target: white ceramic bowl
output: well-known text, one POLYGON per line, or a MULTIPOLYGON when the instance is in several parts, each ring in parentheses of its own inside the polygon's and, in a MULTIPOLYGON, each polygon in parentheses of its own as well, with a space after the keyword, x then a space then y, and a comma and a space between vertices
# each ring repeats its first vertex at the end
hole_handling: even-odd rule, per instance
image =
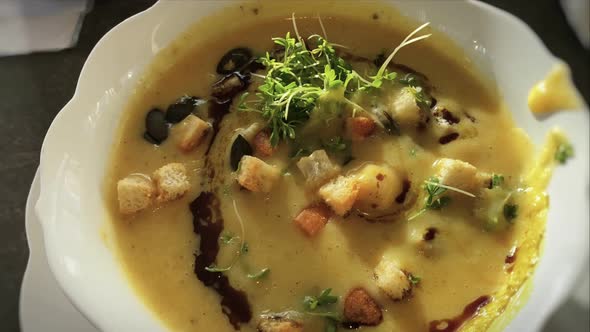
MULTIPOLYGON (((101 39, 89 56, 82 70, 74 96, 55 118, 47 134, 42 148, 40 174, 41 194, 35 208, 41 221, 50 267, 64 291, 74 304, 92 322, 103 331, 164 331, 164 327, 148 310, 130 288, 113 252, 100 234, 108 222, 101 193, 102 183, 114 134, 122 111, 132 90, 144 68, 150 63, 156 53, 194 22, 234 1, 161 1, 149 9, 128 19, 113 29, 101 39)), ((566 166, 558 168, 549 188, 551 202, 544 255, 535 275, 533 295, 509 328, 514 331, 535 331, 549 314, 564 298, 588 256, 588 228, 589 202, 588 185, 589 115, 588 111, 559 113, 542 121, 535 119, 528 110, 526 99, 529 88, 544 76, 557 61, 528 27, 515 17, 487 5, 475 2, 443 1, 402 1, 394 3, 402 12, 419 20, 432 22, 433 26, 451 35, 456 41, 486 64, 486 70, 494 74, 501 92, 519 125, 527 131, 535 143, 540 144, 551 127, 557 125, 567 131, 578 154, 566 166)))

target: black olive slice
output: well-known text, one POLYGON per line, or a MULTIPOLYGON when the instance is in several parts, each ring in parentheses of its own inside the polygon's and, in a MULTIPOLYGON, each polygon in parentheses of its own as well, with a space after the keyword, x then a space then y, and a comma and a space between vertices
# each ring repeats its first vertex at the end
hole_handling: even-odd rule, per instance
POLYGON ((237 135, 237 136, 232 145, 230 153, 230 165, 233 171, 237 171, 240 162, 243 156, 248 155, 253 155, 253 150, 249 142, 241 135, 237 135))
POLYGON ((145 120, 146 132, 158 145, 168 138, 168 132, 169 128, 166 122, 164 112, 158 109, 152 109, 147 114, 145 120))
POLYGON ((230 74, 230 73, 242 70, 245 67, 251 62, 253 55, 252 51, 250 49, 242 47, 238 47, 240 48, 235 48, 229 51, 223 56, 218 64, 216 69, 217 73, 224 75, 230 74))
POLYGON ((166 112, 166 121, 173 124, 177 123, 185 119, 188 115, 192 113, 197 105, 202 104, 204 101, 198 97, 188 97, 186 96, 181 98, 173 104, 169 106, 166 112))
POLYGON ((217 82, 213 84, 212 89, 212 96, 217 99, 217 101, 222 103, 232 98, 239 93, 245 90, 249 84, 250 78, 250 74, 242 74, 235 72, 227 75, 217 82))

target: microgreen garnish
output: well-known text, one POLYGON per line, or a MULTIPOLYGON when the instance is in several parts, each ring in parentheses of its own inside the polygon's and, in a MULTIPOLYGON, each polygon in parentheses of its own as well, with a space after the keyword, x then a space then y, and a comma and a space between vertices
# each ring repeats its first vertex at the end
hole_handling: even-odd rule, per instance
POLYGON ((275 58, 268 52, 258 60, 267 70, 266 75, 252 75, 263 79, 262 84, 258 87, 255 100, 248 100, 248 93, 241 94, 239 110, 259 112, 266 120, 271 131, 270 140, 272 145, 276 146, 280 140, 294 139, 296 127, 307 121, 313 112, 331 112, 335 109, 339 111, 346 106, 351 107, 354 115, 357 110, 367 111, 347 98, 352 92, 380 88, 385 80, 393 81, 398 74, 387 69, 396 53, 402 48, 430 36, 430 34, 412 38, 421 30, 429 24, 427 23, 410 33, 383 62, 375 76, 364 78, 352 69, 351 65, 335 53, 334 44, 327 41, 325 31, 324 36, 312 35, 305 41, 300 37, 294 15, 292 15, 293 27, 296 37, 292 37, 288 32, 285 38, 273 38, 274 43, 283 49, 281 54, 275 58), (323 103, 333 105, 330 107, 320 107, 323 103))
POLYGON ((568 142, 563 142, 561 143, 560 143, 556 151, 554 156, 555 160, 559 162, 560 164, 564 164, 566 163, 568 159, 572 158, 574 155, 574 150, 572 145, 568 142))
POLYGON ((335 331, 336 322, 340 322, 342 319, 341 315, 337 312, 331 311, 318 311, 319 308, 329 306, 338 302, 338 296, 331 295, 331 287, 322 291, 319 296, 305 296, 303 302, 304 309, 306 314, 314 316, 324 317, 326 320, 326 331, 335 331))
POLYGON ((428 210, 439 210, 449 205, 451 201, 451 197, 442 195, 448 190, 457 192, 470 197, 475 197, 475 195, 457 188, 450 186, 445 185, 441 183, 439 179, 435 177, 431 177, 430 179, 424 182, 424 189, 427 195, 424 202, 424 207, 415 214, 407 219, 408 221, 412 220, 416 218, 421 215, 428 210))
POLYGON ((252 274, 247 274, 248 279, 259 280, 265 277, 270 273, 270 269, 268 268, 264 268, 259 271, 259 272, 252 274))
POLYGON ((319 306, 323 306, 336 303, 338 301, 338 297, 330 294, 332 289, 329 288, 322 291, 319 296, 305 296, 303 301, 304 307, 307 311, 312 311, 316 310, 319 306))
POLYGON ((328 140, 323 143, 323 147, 330 152, 335 152, 333 153, 341 152, 345 151, 348 147, 349 142, 345 141, 341 136, 337 136, 328 140))
POLYGON ((411 273, 407 275, 409 282, 414 286, 418 285, 421 281, 421 277, 413 275, 411 273))
POLYGON ((514 204, 508 204, 508 203, 504 205, 503 209, 503 213, 505 218, 507 222, 512 223, 514 222, 512 221, 518 217, 518 205, 514 204))
POLYGON ((411 157, 415 157, 417 154, 417 150, 416 148, 412 148, 409 153, 409 154, 411 157))
POLYGON ((233 259, 229 265, 225 267, 220 267, 215 264, 212 264, 204 269, 210 272, 224 272, 228 271, 232 268, 242 255, 246 254, 249 250, 248 244, 245 241, 245 228, 243 220, 237 208, 236 202, 234 199, 233 203, 233 208, 239 223, 240 224, 241 234, 240 236, 235 236, 230 233, 225 233, 219 237, 220 242, 225 244, 229 244, 236 239, 240 239, 240 242, 233 259))
POLYGON ((237 237, 233 234, 229 232, 225 232, 220 236, 219 241, 226 245, 232 243, 233 241, 238 239, 240 237, 237 237))
POLYGON ((502 175, 497 174, 493 174, 491 178, 491 188, 493 188, 501 186, 504 182, 504 176, 502 175))

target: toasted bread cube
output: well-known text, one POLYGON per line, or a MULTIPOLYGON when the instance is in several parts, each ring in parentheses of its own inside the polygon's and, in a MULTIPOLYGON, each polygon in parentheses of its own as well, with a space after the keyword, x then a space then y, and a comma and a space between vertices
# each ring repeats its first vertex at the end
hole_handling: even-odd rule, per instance
POLYGON ((118 181, 117 186, 118 201, 119 203, 119 209, 122 214, 132 214, 142 210, 150 206, 156 193, 156 189, 151 179, 147 175, 139 174, 132 174, 118 181))
POLYGON ((442 184, 463 190, 474 194, 479 188, 483 186, 485 181, 481 178, 476 167, 466 162, 457 159, 441 158, 436 161, 433 165, 435 172, 435 176, 439 179, 442 184))
POLYGON ((324 185, 319 189, 319 194, 328 206, 330 206, 335 213, 341 216, 346 215, 350 210, 354 204, 359 194, 359 188, 355 178, 351 177, 339 176, 324 185))
POLYGON ((303 332, 303 324, 294 320, 289 319, 285 318, 276 318, 272 317, 270 318, 263 318, 257 326, 257 330, 260 332, 303 332))
POLYGON ((319 205, 306 208, 297 215, 294 220, 295 224, 309 237, 314 237, 317 233, 323 229, 329 220, 331 216, 331 211, 327 206, 323 205, 319 205))
POLYGON ((209 123, 204 121, 198 117, 190 113, 180 125, 180 139, 178 143, 178 147, 185 152, 189 152, 199 145, 210 130, 211 126, 209 123))
POLYGON ((401 125, 406 126, 415 126, 419 123, 425 119, 425 115, 416 102, 415 97, 411 90, 408 88, 403 88, 397 97, 393 102, 392 109, 393 107, 393 116, 396 121, 401 125))
POLYGON ((389 208, 395 201, 396 197, 402 193, 403 189, 403 180, 393 168, 383 165, 368 164, 359 170, 354 176, 358 185, 359 191, 357 199, 357 206, 364 211, 377 210, 384 210, 389 208))
POLYGON ((310 156, 301 158, 296 164, 306 179, 307 184, 313 187, 318 187, 337 175, 340 171, 340 167, 330 160, 325 150, 316 150, 310 156))
POLYGON ((153 174, 153 178, 156 184, 157 190, 157 201, 161 203, 171 201, 181 197, 190 189, 190 185, 185 166, 180 163, 171 163, 166 165, 165 165, 158 169, 153 174))
POLYGON ((240 162, 237 177, 238 184, 252 192, 263 192, 267 193, 270 192, 274 184, 280 177, 280 173, 278 169, 253 156, 243 156, 240 162))
POLYGON ((382 320, 382 310, 375 300, 371 297, 365 289, 361 288, 353 288, 347 295, 344 302, 344 315, 345 321, 358 324, 372 326, 378 325, 382 320))
POLYGON ((381 260, 374 270, 374 274, 377 286, 389 296, 392 300, 400 300, 407 296, 410 293, 412 286, 407 276, 397 265, 394 261, 383 256, 381 260))
POLYGON ((376 128, 376 124, 371 118, 365 117, 360 116, 358 117, 348 118, 346 121, 346 126, 347 132, 350 138, 354 141, 361 141, 373 134, 376 128))
POLYGON ((270 141, 270 134, 264 130, 259 132, 254 136, 253 141, 254 150, 256 155, 263 157, 269 157, 274 153, 275 149, 272 145, 270 141))

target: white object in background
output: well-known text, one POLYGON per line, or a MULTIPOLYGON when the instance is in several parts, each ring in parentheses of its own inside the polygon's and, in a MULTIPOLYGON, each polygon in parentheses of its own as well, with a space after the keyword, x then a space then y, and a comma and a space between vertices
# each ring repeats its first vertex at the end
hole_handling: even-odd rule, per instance
POLYGON ((0 0, 0 56, 23 54, 41 51, 51 51, 60 50, 72 46, 76 43, 78 34, 84 14, 89 10, 90 6, 88 0, 0 0))
POLYGON ((561 0, 560 2, 569 23, 577 35, 580 41, 586 48, 590 48, 590 0, 561 0))
POLYGON ((71 331, 80 332, 98 332, 72 305, 66 297, 50 271, 47 261, 41 226, 34 210, 34 204, 38 199, 40 189, 38 171, 33 181, 26 204, 25 224, 29 249, 29 258, 21 289, 20 300, 20 324, 22 332, 40 332, 44 331, 53 332, 67 332, 71 331))
MULTIPOLYGON (((128 19, 114 28, 100 40, 90 54, 82 70, 74 96, 53 121, 43 144, 41 155, 40 184, 42 189, 35 210, 42 226, 49 266, 61 287, 75 305, 91 322, 104 331, 165 331, 164 327, 132 290, 114 254, 100 233, 109 226, 102 196, 103 180, 116 130, 124 108, 141 74, 157 52, 193 23, 231 3, 241 1, 160 1, 149 9, 128 19), (125 45, 125 52, 121 52, 121 45, 125 45)), ((577 276, 588 262, 589 223, 589 114, 585 105, 580 112, 561 112, 542 120, 537 118, 528 110, 526 97, 530 88, 541 79, 560 60, 551 55, 531 29, 515 17, 493 7, 474 1, 385 1, 395 3, 403 13, 432 22, 434 27, 466 36, 456 40, 466 49, 473 48, 474 42, 484 46, 490 59, 490 68, 496 77, 499 89, 517 124, 525 130, 537 145, 542 144, 548 131, 558 125, 567 132, 577 153, 575 158, 557 169, 548 190, 551 198, 544 253, 535 274, 531 298, 506 331, 537 331, 547 317, 569 294, 577 276)), ((291 9, 284 5, 282 15, 291 15, 291 9)), ((258 17, 262 19, 266 13, 262 10, 258 17)))

